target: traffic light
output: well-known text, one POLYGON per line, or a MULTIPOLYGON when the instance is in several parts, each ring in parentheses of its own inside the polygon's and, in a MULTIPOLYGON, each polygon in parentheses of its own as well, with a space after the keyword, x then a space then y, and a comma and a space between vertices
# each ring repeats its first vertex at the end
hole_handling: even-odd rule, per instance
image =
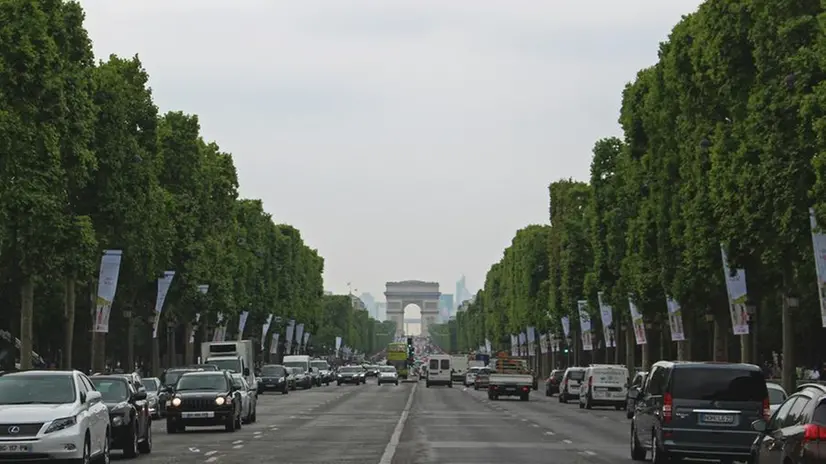
POLYGON ((407 337, 408 358, 412 361, 415 357, 415 350, 412 337, 407 337))

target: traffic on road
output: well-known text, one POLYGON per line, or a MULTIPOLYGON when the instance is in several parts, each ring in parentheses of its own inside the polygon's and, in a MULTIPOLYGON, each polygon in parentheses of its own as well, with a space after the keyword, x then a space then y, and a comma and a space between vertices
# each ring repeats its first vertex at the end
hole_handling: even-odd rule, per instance
MULTIPOLYGON (((484 462, 622 463, 649 460, 657 464, 682 459, 716 460, 725 463, 823 462, 819 444, 826 441, 826 386, 816 383, 804 384, 788 394, 777 384, 766 381, 760 368, 749 364, 658 361, 646 372, 620 365, 596 364, 553 370, 533 388, 535 376, 524 358, 501 353, 495 355, 449 354, 428 348, 428 342, 410 336, 405 343, 407 376, 400 378, 398 360, 380 359, 343 361, 287 356, 278 364, 264 364, 249 375, 205 363, 168 369, 158 378, 141 378, 137 373, 107 372, 89 375, 73 370, 16 370, 0 373, 0 455, 7 461, 73 459, 83 462, 133 459, 157 462, 247 463, 251 460, 304 463, 342 462, 382 464, 484 462)), ((240 370, 248 362, 234 364, 240 370)))

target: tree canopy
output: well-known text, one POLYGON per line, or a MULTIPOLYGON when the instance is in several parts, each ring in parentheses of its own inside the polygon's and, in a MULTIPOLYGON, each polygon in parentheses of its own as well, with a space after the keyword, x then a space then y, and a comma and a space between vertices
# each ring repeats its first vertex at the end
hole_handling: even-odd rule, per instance
POLYGON ((377 343, 369 334, 386 333, 363 313, 343 315, 339 297, 323 297, 323 257, 303 241, 300 231, 270 215, 260 200, 241 198, 233 156, 202 135, 198 116, 177 111, 160 112, 153 100, 148 74, 137 55, 95 61, 79 3, 67 1, 0 1, 0 153, 0 307, 20 309, 0 312, 0 327, 21 327, 13 331, 22 340, 21 363, 26 366, 31 348, 51 359, 82 367, 85 361, 72 362, 71 349, 88 350, 100 258, 104 249, 123 250, 110 328, 108 353, 117 361, 125 360, 127 324, 126 314, 131 314, 138 333, 135 341, 139 358, 147 359, 158 277, 168 269, 176 272, 162 315, 162 330, 175 332, 182 347, 186 329, 200 313, 199 339, 204 339, 220 313, 227 319, 231 337, 237 329, 239 312, 250 311, 244 338, 261 339, 261 328, 270 313, 278 317, 269 332, 282 331, 290 318, 304 324, 315 348, 332 346, 337 335, 355 350, 368 351, 377 343), (200 284, 210 285, 206 296, 197 291, 200 284))

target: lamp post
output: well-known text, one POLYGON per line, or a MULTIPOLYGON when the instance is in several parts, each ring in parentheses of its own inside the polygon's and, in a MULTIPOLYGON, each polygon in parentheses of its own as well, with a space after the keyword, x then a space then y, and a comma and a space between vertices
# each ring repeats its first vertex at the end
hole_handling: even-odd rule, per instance
POLYGON ((567 361, 566 368, 571 367, 571 349, 572 339, 569 335, 569 337, 566 337, 567 357, 567 361))
POLYGON ((749 330, 749 334, 751 345, 750 350, 751 352, 748 361, 754 364, 758 364, 757 342, 756 331, 756 324, 757 310, 756 306, 752 300, 747 298, 746 302, 747 322, 749 330))
POLYGON ((714 360, 714 315, 711 309, 707 308, 704 318, 708 326, 709 352, 709 360, 714 360))

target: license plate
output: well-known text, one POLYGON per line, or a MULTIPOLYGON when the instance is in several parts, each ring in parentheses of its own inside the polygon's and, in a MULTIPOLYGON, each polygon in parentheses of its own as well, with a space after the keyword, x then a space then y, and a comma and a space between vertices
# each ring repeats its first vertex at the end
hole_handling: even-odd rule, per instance
POLYGON ((214 416, 214 412, 209 411, 211 412, 183 412, 182 414, 182 418, 213 418, 214 416))
POLYGON ((0 453, 25 453, 31 451, 30 445, 22 444, 0 444, 0 453))
POLYGON ((603 387, 595 387, 594 390, 600 392, 604 392, 608 391, 607 388, 603 387))
POLYGON ((268 383, 264 386, 270 387, 274 387, 276 385, 272 383, 268 383))
POLYGON ((719 424, 730 424, 734 423, 735 419, 734 415, 720 414, 703 414, 701 417, 701 421, 704 423, 719 424))

